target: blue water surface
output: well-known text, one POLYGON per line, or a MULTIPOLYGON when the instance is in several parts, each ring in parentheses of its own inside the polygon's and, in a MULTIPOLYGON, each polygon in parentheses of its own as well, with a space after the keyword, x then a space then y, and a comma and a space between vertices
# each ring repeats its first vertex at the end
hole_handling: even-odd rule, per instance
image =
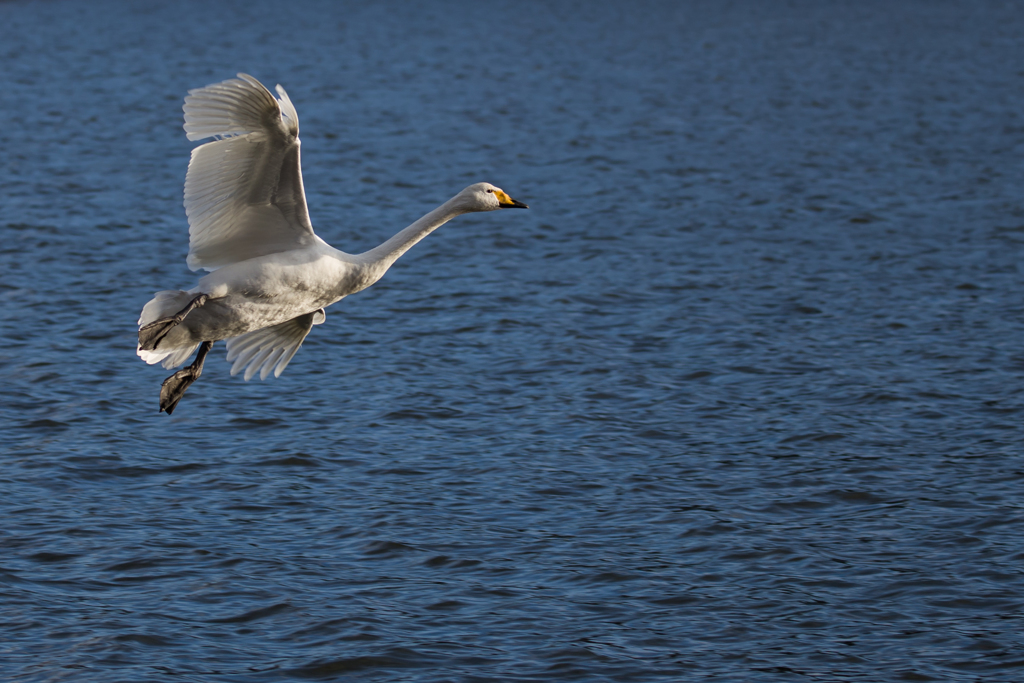
POLYGON ((88 2, 0 2, 2 213, 0 228, 0 679, 21 682, 456 681, 1020 681, 1024 676, 1024 426, 1024 5, 1020 2, 714 2, 88 2), (155 290, 193 287, 181 190, 191 148, 180 125, 183 95, 241 71, 287 88, 301 118, 305 185, 314 228, 330 244, 354 253, 371 248, 474 181, 493 181, 532 209, 461 217, 412 249, 377 285, 331 308, 281 378, 262 382, 230 378, 220 343, 172 418, 156 412, 163 371, 135 357, 136 317, 155 290))

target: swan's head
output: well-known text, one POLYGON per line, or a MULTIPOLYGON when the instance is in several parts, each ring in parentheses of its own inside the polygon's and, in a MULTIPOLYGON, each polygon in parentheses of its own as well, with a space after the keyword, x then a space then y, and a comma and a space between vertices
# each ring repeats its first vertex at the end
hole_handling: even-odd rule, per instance
POLYGON ((455 198, 460 206, 467 212, 490 211, 506 208, 529 208, 526 204, 513 199, 501 189, 489 183, 481 182, 468 187, 458 194, 455 198))

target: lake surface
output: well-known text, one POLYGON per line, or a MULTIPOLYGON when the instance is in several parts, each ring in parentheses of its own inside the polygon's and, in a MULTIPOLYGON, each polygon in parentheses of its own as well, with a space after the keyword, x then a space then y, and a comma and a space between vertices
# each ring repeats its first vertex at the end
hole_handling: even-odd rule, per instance
POLYGON ((1024 271, 1024 5, 1020 2, 765 2, 513 3, 27 2, 0 2, 3 215, 0 219, 0 679, 22 682, 448 681, 1020 681, 1024 676, 1024 271), (135 358, 136 317, 155 290, 193 287, 181 190, 191 147, 180 125, 185 92, 243 72, 286 87, 301 117, 305 182, 313 225, 327 242, 353 253, 371 248, 472 182, 493 181, 532 209, 461 217, 416 246, 376 286, 331 308, 279 380, 230 378, 220 343, 172 418, 156 412, 163 371, 135 358))

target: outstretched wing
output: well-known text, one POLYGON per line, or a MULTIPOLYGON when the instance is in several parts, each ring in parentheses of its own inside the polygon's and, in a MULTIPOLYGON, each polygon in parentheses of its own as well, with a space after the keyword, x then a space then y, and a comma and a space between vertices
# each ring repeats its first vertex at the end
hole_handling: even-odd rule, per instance
POLYGON ((253 331, 227 340, 227 361, 234 361, 231 371, 232 377, 246 367, 244 378, 247 382, 259 370, 261 380, 265 379, 273 369, 275 377, 279 377, 299 348, 313 325, 323 323, 326 317, 323 308, 314 312, 299 316, 279 325, 253 331))
POLYGON ((190 91, 183 106, 187 139, 219 138, 193 150, 185 183, 184 204, 190 225, 190 246, 187 264, 193 271, 201 268, 212 271, 224 265, 256 257, 307 246, 317 241, 309 219, 301 175, 298 118, 295 109, 283 88, 277 86, 280 102, 255 78, 239 72, 238 78, 190 91))

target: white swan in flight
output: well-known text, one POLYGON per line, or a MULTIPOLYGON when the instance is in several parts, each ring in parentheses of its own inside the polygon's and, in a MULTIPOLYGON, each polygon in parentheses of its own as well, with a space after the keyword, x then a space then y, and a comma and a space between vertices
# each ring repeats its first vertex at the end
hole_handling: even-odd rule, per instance
POLYGON ((403 253, 440 226, 459 215, 470 212, 527 207, 488 182, 471 185, 376 248, 354 256, 331 247, 314 233, 308 214, 301 175, 298 116, 283 87, 277 85, 278 100, 256 78, 240 73, 237 78, 191 91, 184 104, 185 130, 189 140, 217 138, 192 150, 183 199, 190 226, 188 267, 209 271, 191 291, 160 291, 141 311, 137 354, 148 364, 162 363, 168 369, 182 365, 198 347, 195 362, 166 379, 161 387, 160 410, 171 414, 187 388, 200 376, 206 355, 216 340, 227 340, 228 360, 233 362, 232 375, 244 370, 245 381, 255 374, 280 376, 312 327, 325 321, 324 308, 375 283, 403 253))

